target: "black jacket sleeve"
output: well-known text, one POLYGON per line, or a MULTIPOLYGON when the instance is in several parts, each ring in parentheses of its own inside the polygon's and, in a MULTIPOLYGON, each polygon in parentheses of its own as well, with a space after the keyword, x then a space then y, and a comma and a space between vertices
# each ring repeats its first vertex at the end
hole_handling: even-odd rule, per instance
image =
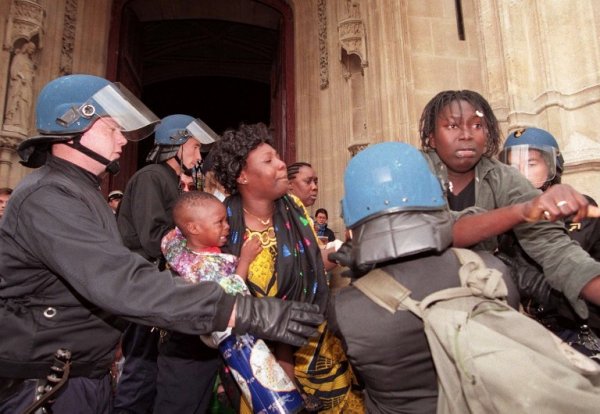
POLYGON ((216 283, 208 282, 192 285, 184 284, 167 271, 159 272, 156 267, 140 256, 133 253, 120 242, 114 219, 108 220, 90 212, 94 205, 66 194, 50 193, 47 188, 42 188, 29 196, 19 215, 19 229, 14 236, 24 251, 34 252, 32 266, 46 268, 62 282, 89 301, 111 313, 144 324, 170 328, 184 333, 199 334, 222 330, 226 327, 233 308, 235 298, 229 295, 216 283))
POLYGON ((172 208, 178 195, 178 183, 176 174, 167 166, 161 164, 148 166, 138 172, 131 180, 126 189, 118 219, 119 228, 126 246, 130 249, 150 260, 158 259, 161 255, 160 244, 163 236, 174 227, 172 216, 172 208))

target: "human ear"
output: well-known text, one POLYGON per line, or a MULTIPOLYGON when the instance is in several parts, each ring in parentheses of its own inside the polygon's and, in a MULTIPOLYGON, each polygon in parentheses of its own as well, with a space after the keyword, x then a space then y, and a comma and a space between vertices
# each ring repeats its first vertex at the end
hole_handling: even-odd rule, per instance
POLYGON ((430 148, 435 149, 436 147, 435 139, 434 136, 434 132, 430 133, 427 139, 427 144, 430 148))
POLYGON ((242 171, 239 176, 236 180, 237 183, 240 184, 247 184, 248 180, 247 181, 246 175, 244 171, 242 171))
POLYGON ((201 231, 200 227, 197 222, 191 221, 190 221, 185 224, 185 226, 188 233, 188 234, 192 234, 196 235, 200 233, 201 231))

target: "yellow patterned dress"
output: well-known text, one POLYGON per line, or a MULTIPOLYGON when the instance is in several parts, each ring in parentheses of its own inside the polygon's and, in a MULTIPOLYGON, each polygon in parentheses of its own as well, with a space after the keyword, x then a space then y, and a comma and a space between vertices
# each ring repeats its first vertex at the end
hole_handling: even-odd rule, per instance
MULTIPOLYGON (((320 413, 364 413, 365 411, 361 394, 352 390, 354 377, 340 342, 327 328, 326 322, 319 327, 320 336, 312 337, 308 344, 298 349, 294 355, 294 360, 296 381, 300 384, 303 392, 318 397, 321 404, 320 413)), ((248 228, 245 229, 244 239, 258 236, 262 245, 262 250, 251 264, 249 269, 247 283, 256 296, 278 296, 278 285, 276 263, 278 254, 276 232, 274 226, 262 231, 254 231, 248 228)), ((296 197, 291 198, 304 213, 305 218, 309 217, 302 203, 296 197)), ((242 404, 240 413, 247 413, 251 412, 248 407, 242 404)), ((308 224, 312 231, 315 242, 317 239, 312 225, 308 224)))

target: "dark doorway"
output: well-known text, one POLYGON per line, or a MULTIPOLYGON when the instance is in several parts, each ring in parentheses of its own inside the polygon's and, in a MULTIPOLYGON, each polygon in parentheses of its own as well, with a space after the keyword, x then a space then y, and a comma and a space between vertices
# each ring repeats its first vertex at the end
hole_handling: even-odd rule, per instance
MULTIPOLYGON (((146 86, 142 94, 142 100, 161 118, 168 115, 176 113, 188 114, 199 117, 213 129, 216 133, 221 134, 227 128, 236 127, 239 122, 253 123, 258 122, 270 123, 270 116, 269 85, 258 82, 233 78, 207 76, 201 77, 178 78, 171 81, 166 81, 146 86)), ((145 157, 152 146, 152 139, 141 141, 138 147, 138 168, 143 166, 145 157)))
MULTIPOLYGON (((160 117, 176 113, 183 113, 201 118, 219 134, 229 127, 235 127, 241 122, 263 122, 271 126, 278 150, 287 161, 295 157, 293 134, 293 34, 290 6, 283 0, 200 0, 191 2, 186 0, 117 0, 114 4, 109 50, 108 79, 122 82, 135 93, 160 117)), ((127 146, 122 158, 122 173, 106 183, 108 188, 123 188, 131 175, 144 164, 145 157, 152 145, 152 139, 148 138, 140 143, 127 146)))

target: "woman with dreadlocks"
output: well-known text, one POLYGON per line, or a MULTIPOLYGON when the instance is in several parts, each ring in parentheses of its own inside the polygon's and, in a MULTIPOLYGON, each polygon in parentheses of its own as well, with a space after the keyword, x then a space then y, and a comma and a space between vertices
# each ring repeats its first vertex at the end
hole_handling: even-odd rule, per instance
POLYGON ((472 245, 481 241, 479 248, 491 251, 497 251, 498 240, 495 236, 512 229, 516 239, 528 256, 539 265, 551 286, 563 294, 580 317, 587 318, 589 311, 584 299, 600 305, 600 263, 595 261, 575 242, 570 239, 561 223, 555 223, 550 221, 577 213, 577 218, 583 218, 587 212, 588 200, 567 185, 555 185, 543 194, 515 169, 495 159, 500 143, 500 133, 497 120, 488 102, 478 92, 463 90, 459 91, 444 91, 436 95, 425 107, 420 120, 420 135, 422 148, 429 157, 436 171, 448 186, 448 203, 452 210, 459 211, 472 207, 487 210, 487 213, 462 217, 457 221, 453 232, 456 246, 472 245), (539 221, 543 216, 546 220, 539 221))
MULTIPOLYGON (((328 298, 328 288, 322 256, 310 218, 302 202, 295 196, 288 194, 288 178, 285 164, 274 148, 269 132, 264 124, 247 125, 242 123, 237 130, 229 129, 213 147, 215 176, 230 195, 224 202, 226 206, 230 231, 227 248, 229 253, 238 255, 245 238, 258 237, 262 244, 262 250, 249 266, 247 283, 252 294, 259 297, 273 296, 288 300, 295 300, 317 304, 324 312, 328 298)), ((290 377, 294 377, 307 397, 307 410, 332 413, 364 413, 362 402, 351 390, 352 374, 340 342, 323 324, 319 329, 320 335, 312 338, 307 345, 297 348, 278 343, 273 344, 275 355, 290 377)), ((242 406, 241 412, 249 412, 248 407, 242 406)))

